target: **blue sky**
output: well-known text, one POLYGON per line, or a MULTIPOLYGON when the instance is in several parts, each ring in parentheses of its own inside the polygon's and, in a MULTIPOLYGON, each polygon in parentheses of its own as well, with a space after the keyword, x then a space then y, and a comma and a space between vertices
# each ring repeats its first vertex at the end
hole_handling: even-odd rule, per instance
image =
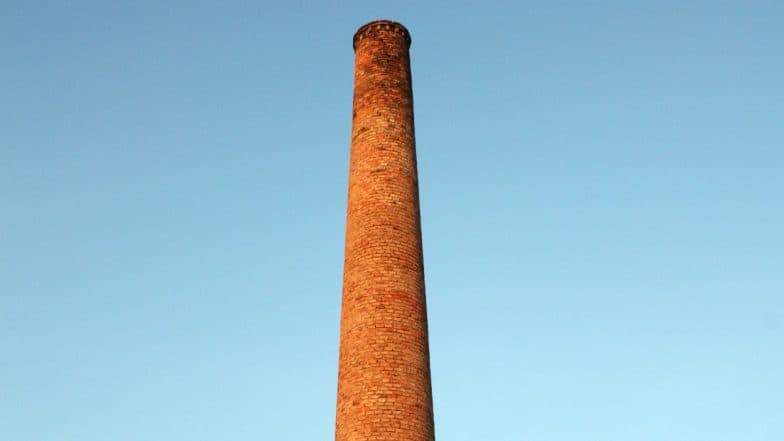
POLYGON ((371 19, 390 18, 404 23, 413 35, 412 56, 437 438, 442 440, 761 441, 784 439, 784 204, 784 97, 782 56, 784 8, 780 2, 313 2, 46 2, 5 0, 0 9, 0 439, 34 441, 316 440, 333 438, 339 314, 351 106, 354 30, 371 19))

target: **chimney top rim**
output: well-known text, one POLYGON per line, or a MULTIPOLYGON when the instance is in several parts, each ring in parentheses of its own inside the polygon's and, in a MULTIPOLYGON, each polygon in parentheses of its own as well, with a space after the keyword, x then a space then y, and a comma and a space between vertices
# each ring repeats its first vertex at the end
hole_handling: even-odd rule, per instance
POLYGON ((410 34, 406 27, 400 23, 395 21, 385 19, 375 20, 367 23, 359 28, 354 35, 353 40, 353 46, 355 51, 358 44, 365 36, 368 31, 376 29, 387 29, 405 36, 404 37, 409 48, 411 44, 411 39, 410 34))

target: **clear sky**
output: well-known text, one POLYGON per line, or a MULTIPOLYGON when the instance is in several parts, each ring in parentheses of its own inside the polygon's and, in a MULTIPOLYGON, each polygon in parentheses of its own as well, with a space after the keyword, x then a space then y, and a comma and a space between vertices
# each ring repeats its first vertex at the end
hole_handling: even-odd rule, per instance
POLYGON ((771 441, 784 439, 784 60, 784 4, 779 1, 434 2, 36 1, 0 1, 0 439, 12 441, 97 441, 330 440, 333 436, 353 71, 352 33, 362 24, 376 18, 395 18, 410 29, 437 438, 441 440, 632 441, 771 441))

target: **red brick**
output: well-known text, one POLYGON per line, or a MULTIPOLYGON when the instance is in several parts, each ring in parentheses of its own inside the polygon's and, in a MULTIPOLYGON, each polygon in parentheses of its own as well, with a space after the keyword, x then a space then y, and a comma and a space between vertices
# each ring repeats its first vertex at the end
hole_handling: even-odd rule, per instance
POLYGON ((341 326, 336 427, 336 441, 434 441, 434 429, 416 160, 409 50, 411 40, 408 31, 400 24, 388 21, 374 21, 360 28, 354 36, 355 66, 353 110, 341 326))

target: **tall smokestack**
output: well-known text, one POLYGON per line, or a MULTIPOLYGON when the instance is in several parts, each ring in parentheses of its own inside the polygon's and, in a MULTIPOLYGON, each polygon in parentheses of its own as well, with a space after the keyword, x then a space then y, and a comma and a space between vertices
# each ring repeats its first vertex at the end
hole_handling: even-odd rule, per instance
POLYGON ((416 158, 414 132, 412 88, 409 57, 410 35, 402 24, 383 20, 369 23, 361 27, 354 36, 355 61, 353 111, 341 323, 336 429, 336 441, 434 441, 434 428, 416 158))

